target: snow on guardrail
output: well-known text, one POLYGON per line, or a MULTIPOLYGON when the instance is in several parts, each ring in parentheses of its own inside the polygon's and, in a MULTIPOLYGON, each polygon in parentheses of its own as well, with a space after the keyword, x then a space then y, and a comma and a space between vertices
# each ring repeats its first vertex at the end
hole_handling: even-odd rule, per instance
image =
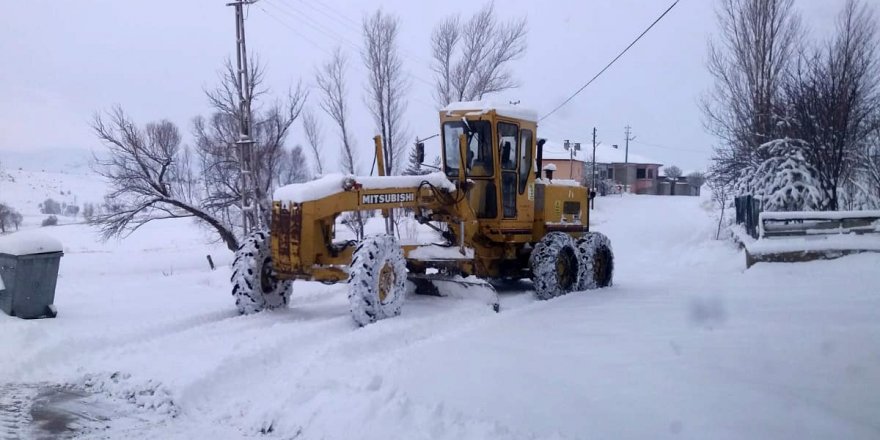
POLYGON ((806 211, 778 212, 764 211, 759 214, 759 220, 836 220, 854 218, 880 218, 880 210, 863 210, 859 211, 806 211))
POLYGON ((863 233, 880 232, 880 210, 865 210, 861 211, 803 211, 781 212, 760 212, 758 219, 758 237, 763 238, 775 235, 796 235, 835 234, 854 232, 863 233))

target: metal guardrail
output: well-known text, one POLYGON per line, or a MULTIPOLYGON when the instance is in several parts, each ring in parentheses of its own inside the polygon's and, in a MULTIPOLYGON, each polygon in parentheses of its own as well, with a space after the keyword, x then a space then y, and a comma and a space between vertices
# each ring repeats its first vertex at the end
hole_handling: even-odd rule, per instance
POLYGON ((758 216, 758 238, 833 234, 853 234, 880 233, 880 210, 873 211, 830 211, 812 212, 808 211, 786 212, 761 212, 758 216))

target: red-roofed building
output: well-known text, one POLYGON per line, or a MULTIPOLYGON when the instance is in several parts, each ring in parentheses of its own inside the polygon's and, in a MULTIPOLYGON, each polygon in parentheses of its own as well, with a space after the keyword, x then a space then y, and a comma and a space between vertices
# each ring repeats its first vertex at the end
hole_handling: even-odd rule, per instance
MULTIPOLYGON (((630 192, 637 194, 656 194, 658 189, 659 168, 663 167, 661 163, 639 155, 630 153, 627 158, 623 150, 601 145, 596 149, 596 177, 597 187, 600 192, 618 192, 626 189, 630 192)), ((576 151, 572 160, 570 151, 565 150, 562 145, 548 140, 544 145, 543 160, 545 165, 551 163, 556 165, 555 177, 559 178, 576 180, 588 187, 591 182, 590 175, 592 168, 592 146, 582 145, 581 151, 576 151)))

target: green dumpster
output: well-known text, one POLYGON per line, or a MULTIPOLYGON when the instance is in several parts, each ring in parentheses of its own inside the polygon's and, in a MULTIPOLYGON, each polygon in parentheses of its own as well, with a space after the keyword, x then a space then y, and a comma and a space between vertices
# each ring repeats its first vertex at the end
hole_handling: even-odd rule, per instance
POLYGON ((18 232, 0 238, 0 310, 9 315, 27 319, 55 317, 54 298, 60 260, 63 254, 61 242, 45 235, 29 232, 18 232))

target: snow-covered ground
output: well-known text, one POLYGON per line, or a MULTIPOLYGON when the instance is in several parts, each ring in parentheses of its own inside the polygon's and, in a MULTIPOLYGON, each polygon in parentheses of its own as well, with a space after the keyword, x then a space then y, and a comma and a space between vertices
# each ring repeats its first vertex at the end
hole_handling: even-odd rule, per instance
POLYGON ((228 289, 230 253, 220 245, 205 244, 205 233, 185 220, 151 224, 124 241, 99 243, 88 226, 76 224, 41 229, 65 243, 56 297, 57 319, 25 321, 0 314, 0 435, 41 436, 28 405, 58 384, 81 397, 71 412, 83 438, 177 439, 200 438, 358 439, 815 438, 879 438, 880 426, 880 254, 853 255, 836 260, 789 264, 761 263, 746 271, 744 254, 728 242, 711 240, 716 225, 698 198, 633 196, 599 198, 593 228, 608 234, 615 248, 615 286, 538 303, 526 283, 500 289, 502 313, 495 314, 482 301, 410 296, 401 316, 357 329, 349 316, 345 287, 296 282, 290 309, 238 317, 228 289), (219 264, 216 272, 207 268, 207 253, 219 264))
MULTIPOLYGON (((33 171, 26 169, 0 168, 0 203, 4 203, 22 214, 23 218, 23 227, 37 227, 48 215, 41 214, 40 205, 47 199, 52 199, 60 205, 75 205, 81 207, 85 203, 100 205, 103 201, 106 185, 103 180, 80 168, 74 168, 69 171, 33 171)), ((81 214, 75 217, 58 215, 59 224, 76 223, 83 221, 81 214)), ((47 162, 48 167, 56 162, 47 162)))

